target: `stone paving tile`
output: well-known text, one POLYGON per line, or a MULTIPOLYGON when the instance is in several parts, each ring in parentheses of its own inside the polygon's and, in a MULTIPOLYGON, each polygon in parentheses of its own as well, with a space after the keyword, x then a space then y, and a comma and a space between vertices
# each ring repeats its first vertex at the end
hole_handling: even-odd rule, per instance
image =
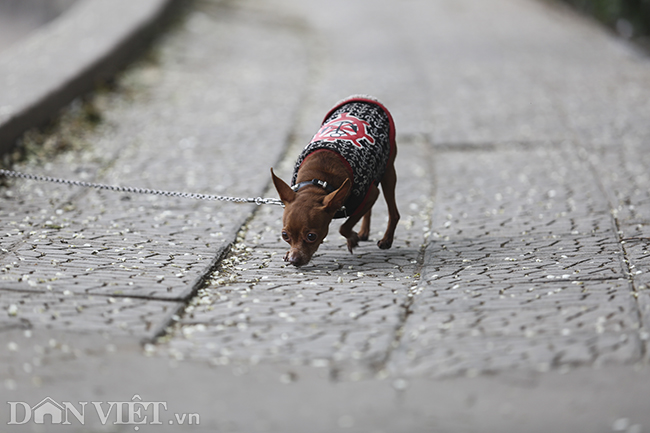
MULTIPOLYGON (((364 269, 363 275, 342 270, 325 272, 313 277, 312 271, 296 272, 289 269, 280 269, 281 281, 272 282, 269 289, 263 279, 256 283, 241 283, 238 279, 231 283, 219 284, 201 290, 198 299, 187 307, 166 349, 175 357, 179 353, 186 357, 209 359, 226 354, 232 362, 244 362, 252 358, 274 361, 288 361, 307 364, 319 359, 328 366, 332 363, 363 359, 366 368, 370 358, 376 360, 385 356, 399 322, 400 300, 404 297, 414 265, 405 270, 406 278, 389 278, 385 264, 373 269, 357 257, 346 257, 344 252, 328 251, 330 257, 337 257, 357 269, 364 269), (375 274, 374 279, 365 273, 375 274), (357 280, 350 283, 349 278, 357 280)), ((278 256, 272 266, 281 266, 278 256)))
POLYGON ((575 153, 570 142, 555 143, 542 142, 520 147, 515 143, 509 147, 505 143, 489 151, 457 152, 442 153, 437 156, 436 175, 439 184, 436 210, 433 217, 433 230, 442 237, 471 238, 478 236, 560 235, 597 234, 611 233, 613 226, 609 205, 596 183, 591 172, 575 153))
POLYGON ((578 281, 606 279, 626 278, 620 246, 616 240, 607 237, 566 235, 568 236, 550 236, 545 238, 525 237, 517 238, 485 237, 443 241, 435 240, 430 243, 426 253, 425 261, 428 265, 425 273, 427 277, 441 280, 440 284, 453 283, 473 283, 483 281, 518 283, 528 283, 561 280, 578 281))
POLYGON ((440 287, 432 283, 430 289, 419 298, 416 308, 427 310, 410 319, 422 324, 429 333, 439 332, 445 335, 473 336, 482 335, 523 335, 531 337, 548 333, 568 332, 617 332, 636 329, 640 326, 636 302, 627 282, 593 282, 574 284, 549 283, 526 286, 514 284, 504 288, 494 284, 440 287))
MULTIPOLYGON (((403 363, 396 372, 401 375, 425 375, 434 377, 471 376, 517 370, 521 369, 524 364, 527 370, 543 372, 553 369, 568 370, 573 367, 604 365, 608 363, 628 363, 632 360, 640 359, 640 343, 638 334, 633 332, 623 333, 597 334, 566 336, 555 334, 536 338, 516 337, 511 336, 503 337, 459 338, 455 337, 438 339, 434 338, 429 340, 423 335, 417 337, 428 341, 420 345, 416 340, 409 345, 413 348, 405 354, 403 363)), ((392 369, 397 367, 393 364, 388 364, 392 369)))
MULTIPOLYGON (((288 269, 281 271, 279 279, 271 281, 258 273, 254 272, 258 277, 246 282, 237 277, 238 284, 231 284, 230 278, 213 280, 206 297, 202 296, 200 302, 210 302, 205 309, 200 303, 187 311, 180 323, 208 323, 234 325, 251 322, 261 323, 279 321, 278 317, 289 322, 353 321, 357 323, 394 323, 393 311, 400 297, 407 293, 402 283, 409 280, 409 275, 397 274, 384 262, 373 266, 358 256, 351 260, 341 254, 335 254, 341 261, 346 260, 362 271, 330 271, 316 274, 316 271, 294 272, 288 269)), ((271 266, 279 266, 278 261, 271 266)), ((250 260, 257 260, 254 255, 250 260)), ((249 274, 243 271, 242 276, 249 274)))
MULTIPOLYGON (((84 223, 73 217, 57 219, 46 226, 58 228, 39 230, 29 238, 29 243, 24 243, 6 255, 0 282, 11 283, 13 287, 18 283, 28 283, 27 289, 33 290, 39 287, 58 292, 69 290, 80 293, 117 294, 181 299, 189 291, 196 276, 196 268, 200 271, 208 267, 216 254, 209 241, 214 239, 223 243, 225 236, 212 236, 220 218, 204 209, 187 214, 180 209, 173 211, 162 203, 137 211, 138 219, 145 219, 148 212, 166 214, 171 223, 167 219, 152 217, 154 223, 135 220, 125 222, 126 216, 116 219, 104 214, 97 215, 92 222, 84 223), (183 216, 181 221, 174 221, 175 216, 183 216)), ((107 195, 106 203, 112 199, 107 195)))
POLYGON ((44 328, 58 330, 108 332, 112 334, 132 335, 140 339, 150 336, 162 317, 168 316, 179 307, 182 303, 123 297, 89 296, 79 295, 69 292, 60 294, 51 292, 41 293, 8 290, 0 286, 3 307, 0 311, 0 329, 9 329, 20 326, 26 329, 44 328))
MULTIPOLYGON (((426 373, 432 375, 463 374, 468 370, 484 373, 493 369, 526 367, 536 369, 538 365, 554 366, 638 361, 643 352, 641 345, 645 339, 637 300, 628 280, 624 278, 581 280, 576 279, 522 280, 491 270, 467 276, 460 272, 454 277, 440 279, 438 274, 426 268, 422 281, 415 291, 414 301, 402 331, 401 347, 393 354, 394 358, 389 365, 393 371, 411 374, 426 373), (439 358, 445 353, 454 354, 447 363, 439 358), (565 353, 584 354, 575 359, 565 353), (471 360, 459 363, 454 356, 471 360)), ((436 262, 434 258, 427 258, 426 263, 436 262)), ((464 269, 459 263, 455 269, 464 269)))
POLYGON ((297 365, 310 365, 320 367, 334 367, 340 363, 363 362, 363 368, 375 368, 385 359, 386 351, 393 339, 394 326, 370 326, 317 322, 303 325, 277 323, 264 325, 256 324, 248 328, 238 327, 214 327, 206 328, 201 325, 183 327, 183 339, 175 340, 168 350, 169 355, 178 359, 190 358, 207 361, 216 365, 239 364, 254 364, 261 361, 270 362, 280 362, 297 365))
MULTIPOLYGON (((607 307, 625 314, 634 309, 634 294, 630 291, 629 282, 624 280, 596 281, 581 282, 577 281, 535 283, 523 284, 516 282, 504 281, 497 284, 487 281, 468 283, 461 281, 454 284, 441 284, 436 280, 429 280, 420 285, 418 304, 433 311, 486 313, 492 310, 534 310, 539 307, 543 311, 547 310, 562 315, 569 315, 568 310, 592 311, 594 306, 605 307, 608 303, 617 307, 607 307), (428 286, 428 290, 424 291, 424 286, 428 286)), ((637 323, 639 319, 631 316, 625 319, 637 323)))
MULTIPOLYGON (((167 345, 170 355, 212 360, 217 356, 223 362, 245 362, 252 360, 284 361, 305 364, 319 362, 324 366, 361 360, 365 368, 383 358, 394 337, 395 330, 399 324, 401 302, 413 280, 416 264, 412 264, 401 270, 375 258, 374 264, 365 262, 364 257, 377 253, 385 257, 391 253, 400 254, 399 249, 387 252, 378 250, 374 245, 362 246, 360 250, 372 249, 367 254, 351 255, 346 251, 328 245, 323 247, 325 254, 315 260, 333 260, 332 265, 312 265, 298 271, 282 266, 281 255, 274 255, 268 267, 278 278, 270 278, 254 269, 240 269, 232 282, 229 275, 215 275, 211 285, 201 290, 198 297, 187 307, 167 345)), ((255 263, 262 258, 253 254, 245 260, 255 263)))

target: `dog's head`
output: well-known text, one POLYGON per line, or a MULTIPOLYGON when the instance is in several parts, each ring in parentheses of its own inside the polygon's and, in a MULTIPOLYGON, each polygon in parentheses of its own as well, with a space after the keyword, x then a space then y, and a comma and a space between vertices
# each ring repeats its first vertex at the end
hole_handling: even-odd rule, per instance
POLYGON ((307 264, 327 235, 331 221, 334 215, 341 207, 349 194, 351 186, 347 179, 337 190, 329 193, 318 187, 306 188, 296 192, 287 184, 275 175, 271 169, 273 182, 280 197, 285 206, 283 217, 282 239, 290 245, 290 250, 286 253, 284 260, 298 267, 307 264))

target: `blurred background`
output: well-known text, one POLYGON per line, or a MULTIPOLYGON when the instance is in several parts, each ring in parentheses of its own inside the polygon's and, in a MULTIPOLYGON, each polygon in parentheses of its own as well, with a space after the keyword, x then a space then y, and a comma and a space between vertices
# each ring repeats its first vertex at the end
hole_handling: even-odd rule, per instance
POLYGON ((622 36, 629 39, 633 39, 650 48, 650 0, 563 0, 573 6, 591 15, 615 30, 622 36))
MULTIPOLYGON (((617 32, 622 37, 633 40, 650 49, 650 0, 546 0, 551 2, 562 1, 598 20, 617 32)), ((80 0, 0 0, 0 52, 41 26, 52 20, 80 0)))
POLYGON ((51 21, 79 0, 0 0, 0 52, 5 50, 14 43, 27 36, 39 27, 51 21))

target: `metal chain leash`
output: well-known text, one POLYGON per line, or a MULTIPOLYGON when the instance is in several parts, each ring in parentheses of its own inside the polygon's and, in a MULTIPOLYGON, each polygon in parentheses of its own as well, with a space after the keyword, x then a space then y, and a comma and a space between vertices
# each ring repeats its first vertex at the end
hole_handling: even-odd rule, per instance
POLYGON ((8 177, 25 179, 29 180, 54 183, 62 184, 80 187, 92 188, 126 193, 154 195, 170 197, 176 197, 200 200, 217 201, 222 201, 238 203, 254 203, 258 205, 266 204, 284 206, 280 199, 256 197, 257 198, 244 198, 192 193, 156 190, 141 188, 111 185, 78 181, 24 173, 10 170, 0 169, 0 177, 4 176, 8 177))

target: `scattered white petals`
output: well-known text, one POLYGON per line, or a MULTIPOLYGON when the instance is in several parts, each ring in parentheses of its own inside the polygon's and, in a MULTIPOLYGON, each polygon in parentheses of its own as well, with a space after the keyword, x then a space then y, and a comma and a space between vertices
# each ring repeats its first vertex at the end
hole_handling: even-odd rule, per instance
POLYGON ((12 304, 8 307, 7 311, 10 317, 11 316, 16 316, 18 312, 18 308, 17 305, 13 304, 12 304))

